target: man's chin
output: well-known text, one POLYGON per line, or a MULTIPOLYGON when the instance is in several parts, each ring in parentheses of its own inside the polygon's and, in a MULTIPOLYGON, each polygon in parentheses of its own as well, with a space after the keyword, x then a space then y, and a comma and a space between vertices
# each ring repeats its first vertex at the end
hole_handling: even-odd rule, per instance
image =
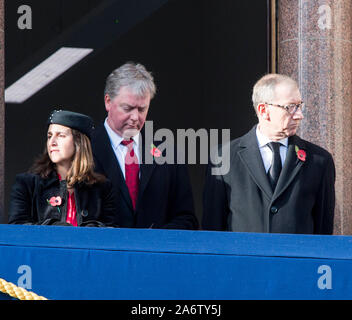
POLYGON ((122 135, 125 140, 129 140, 134 136, 136 136, 139 132, 140 131, 136 128, 132 128, 130 129, 126 129, 123 133, 123 135, 122 135))

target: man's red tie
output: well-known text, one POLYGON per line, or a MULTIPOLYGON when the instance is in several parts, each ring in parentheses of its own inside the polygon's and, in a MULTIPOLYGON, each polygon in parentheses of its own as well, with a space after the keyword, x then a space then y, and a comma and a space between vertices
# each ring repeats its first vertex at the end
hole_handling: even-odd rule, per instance
POLYGON ((125 158, 125 177, 126 185, 127 185, 134 209, 136 208, 136 204, 138 195, 139 177, 139 168, 138 159, 134 152, 133 147, 133 140, 123 140, 121 143, 125 146, 127 146, 128 150, 126 155, 125 158))

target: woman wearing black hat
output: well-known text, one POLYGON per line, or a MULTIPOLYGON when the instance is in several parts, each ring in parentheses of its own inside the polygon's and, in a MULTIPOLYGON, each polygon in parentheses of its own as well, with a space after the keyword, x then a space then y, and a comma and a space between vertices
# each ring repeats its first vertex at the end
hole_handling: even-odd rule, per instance
POLYGON ((100 226, 117 226, 117 204, 115 195, 112 191, 110 182, 103 176, 94 172, 94 163, 91 149, 90 136, 93 129, 93 122, 90 117, 83 114, 62 110, 51 112, 48 123, 47 141, 45 151, 35 162, 29 173, 20 174, 16 176, 16 181, 12 189, 9 213, 9 223, 18 224, 63 225, 102 227, 100 226))

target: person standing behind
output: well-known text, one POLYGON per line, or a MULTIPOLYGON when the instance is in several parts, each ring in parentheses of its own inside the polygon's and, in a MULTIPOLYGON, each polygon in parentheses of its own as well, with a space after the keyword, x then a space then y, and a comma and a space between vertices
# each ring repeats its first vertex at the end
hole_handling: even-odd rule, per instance
POLYGON ((198 229, 198 224, 194 211, 193 197, 187 169, 185 165, 173 164, 157 164, 153 158, 153 163, 147 164, 144 158, 144 150, 150 150, 151 146, 145 146, 145 139, 142 130, 148 113, 150 102, 157 90, 152 76, 142 64, 126 63, 115 70, 107 77, 104 93, 104 99, 107 116, 104 123, 96 128, 92 141, 93 152, 97 171, 107 176, 112 182, 115 191, 119 196, 120 227, 138 228, 198 229))
POLYGON ((230 170, 226 175, 213 175, 211 170, 216 170, 216 166, 209 164, 207 171, 203 202, 203 215, 202 226, 204 230, 225 230, 243 232, 261 232, 307 234, 332 234, 335 202, 335 167, 331 154, 322 148, 297 136, 296 132, 303 117, 302 111, 304 107, 297 83, 287 76, 278 74, 268 74, 263 77, 254 85, 252 99, 259 122, 247 134, 230 142, 229 150, 231 159, 230 170))
POLYGON ((111 189, 111 184, 105 177, 93 171, 94 165, 90 142, 90 137, 94 127, 92 119, 84 114, 63 110, 54 110, 50 115, 48 120, 47 139, 46 147, 42 155, 36 160, 29 173, 20 174, 16 176, 16 181, 12 189, 9 210, 9 224, 16 224, 57 225, 65 226, 118 227, 117 199, 111 189))

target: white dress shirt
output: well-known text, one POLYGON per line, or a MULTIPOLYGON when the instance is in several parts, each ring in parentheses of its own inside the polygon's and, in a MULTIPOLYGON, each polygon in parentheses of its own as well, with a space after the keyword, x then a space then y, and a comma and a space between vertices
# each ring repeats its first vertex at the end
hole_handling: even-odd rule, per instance
POLYGON ((267 173, 271 165, 273 156, 273 153, 270 148, 267 144, 270 142, 279 142, 280 144, 280 154, 282 166, 283 167, 285 161, 288 148, 288 139, 287 137, 278 141, 273 141, 268 138, 260 132, 260 131, 257 125, 256 132, 257 140, 260 152, 263 160, 265 171, 267 173))
MULTIPOLYGON (((114 151, 116 157, 120 166, 122 172, 125 178, 125 157, 127 153, 128 149, 128 147, 120 143, 125 139, 111 129, 108 123, 106 117, 104 124, 104 126, 107 132, 110 139, 111 145, 114 151)), ((139 165, 141 163, 140 158, 139 151, 140 133, 138 133, 138 134, 132 137, 133 141, 133 148, 134 152, 137 157, 139 165)), ((140 171, 139 174, 140 176, 140 171)))

